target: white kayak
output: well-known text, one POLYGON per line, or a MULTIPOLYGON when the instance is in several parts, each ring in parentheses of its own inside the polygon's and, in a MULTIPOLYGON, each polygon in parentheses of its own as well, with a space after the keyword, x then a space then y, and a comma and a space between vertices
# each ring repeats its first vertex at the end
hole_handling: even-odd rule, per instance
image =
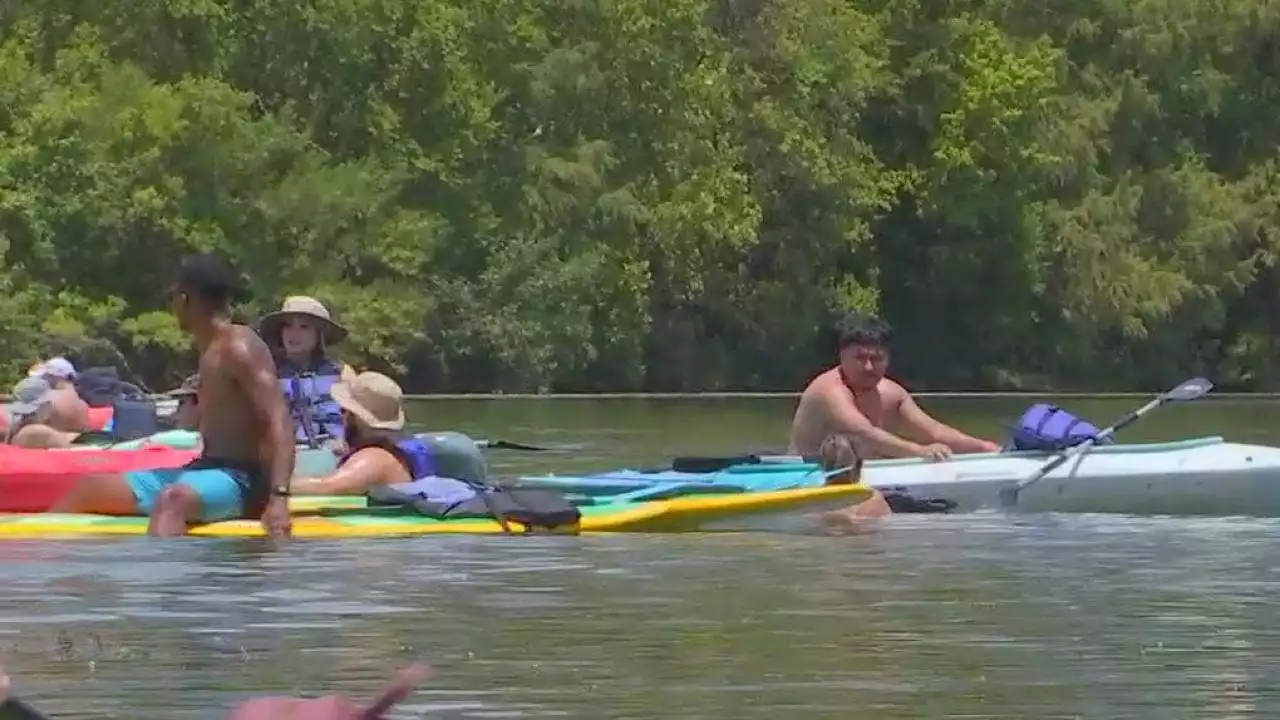
MULTIPOLYGON (((1280 516, 1280 448, 1224 442, 1219 436, 1164 443, 1096 446, 1076 455, 1019 493, 1016 512, 1110 513, 1140 515, 1280 516)), ((1003 510, 1000 491, 1032 476, 1056 456, 1046 452, 1003 452, 958 455, 943 463, 909 459, 867 461, 863 467, 862 482, 880 490, 901 489, 920 499, 945 499, 957 504, 954 511, 963 512, 990 508, 1003 510)), ((653 486, 692 488, 721 485, 749 493, 822 484, 825 476, 815 465, 795 456, 765 456, 750 462, 728 458, 685 459, 684 470, 620 470, 584 475, 548 475, 519 477, 520 485, 550 487, 566 492, 593 495, 627 492, 653 486), (706 470, 691 470, 697 464, 706 470)))
MULTIPOLYGON (((1017 507, 1020 512, 1114 513, 1144 515, 1280 516, 1280 448, 1226 442, 1219 436, 1173 442, 1095 447, 1055 469, 1043 479, 1020 492, 1017 507)), ((879 489, 904 488, 915 496, 944 498, 958 503, 957 512, 1000 507, 1000 490, 1032 475, 1053 456, 1044 453, 1021 452, 957 455, 951 461, 934 463, 916 459, 868 461, 863 467, 863 481, 879 489)))

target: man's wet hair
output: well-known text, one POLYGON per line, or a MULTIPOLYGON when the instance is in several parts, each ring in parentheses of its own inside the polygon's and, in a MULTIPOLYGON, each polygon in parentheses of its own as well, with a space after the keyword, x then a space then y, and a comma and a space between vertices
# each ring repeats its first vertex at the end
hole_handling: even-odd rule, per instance
POLYGON ((843 350, 852 345, 875 346, 889 346, 893 336, 893 330, 888 323, 875 316, 857 312, 853 312, 846 315, 836 323, 837 350, 843 350))
POLYGON ((239 276, 225 259, 214 253, 197 253, 184 256, 179 266, 175 280, 175 287, 204 303, 214 310, 229 310, 231 303, 243 297, 243 289, 239 276))

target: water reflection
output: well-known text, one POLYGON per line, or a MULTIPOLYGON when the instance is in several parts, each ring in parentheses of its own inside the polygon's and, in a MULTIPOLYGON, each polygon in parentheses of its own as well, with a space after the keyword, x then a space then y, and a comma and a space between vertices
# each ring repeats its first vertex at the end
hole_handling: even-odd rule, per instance
POLYGON ((24 694, 57 717, 212 718, 216 709, 253 692, 372 691, 393 668, 419 657, 437 665, 439 674, 401 717, 716 717, 967 717, 1244 718, 1276 711, 1277 595, 1280 583, 1273 547, 1280 524, 1268 521, 1121 519, 1080 516, 1009 519, 975 515, 898 520, 874 532, 845 539, 751 535, 555 538, 448 538, 296 544, 264 553, 260 542, 0 543, 6 582, 0 592, 0 659, 13 670, 24 694))

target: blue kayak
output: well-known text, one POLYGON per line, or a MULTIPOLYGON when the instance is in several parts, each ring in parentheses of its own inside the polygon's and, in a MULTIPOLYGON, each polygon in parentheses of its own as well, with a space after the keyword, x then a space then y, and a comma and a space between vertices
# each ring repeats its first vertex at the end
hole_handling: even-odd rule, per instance
POLYGON ((580 475, 557 475, 523 476, 517 479, 517 486, 551 488, 570 495, 588 497, 626 497, 630 499, 664 499, 689 494, 767 492, 823 485, 830 474, 815 463, 795 462, 794 463, 744 464, 733 465, 711 472, 685 472, 674 470, 636 470, 626 469, 580 475))

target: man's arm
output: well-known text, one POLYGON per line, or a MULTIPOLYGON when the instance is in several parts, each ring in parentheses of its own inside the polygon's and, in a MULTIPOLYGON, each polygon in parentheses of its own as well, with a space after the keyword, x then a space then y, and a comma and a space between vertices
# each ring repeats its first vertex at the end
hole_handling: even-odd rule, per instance
POLYGON ((877 456, 886 458, 903 457, 918 457, 924 453, 924 447, 873 425, 861 411, 848 393, 837 393, 826 397, 826 403, 834 425, 842 432, 853 435, 864 445, 866 450, 872 450, 877 456))
POLYGON ((262 460, 268 475, 269 489, 289 488, 295 462, 294 430, 269 351, 264 343, 257 339, 240 336, 232 345, 230 365, 237 380, 245 392, 250 410, 260 427, 265 429, 265 445, 262 460))
POLYGON ((390 469, 389 465, 398 464, 394 457, 385 451, 375 448, 358 451, 331 474, 322 478, 296 478, 293 482, 293 493, 300 495, 355 495, 364 493, 374 486, 385 483, 390 469))
POLYGON ((929 441, 944 444, 958 452, 985 452, 998 450, 998 446, 993 443, 970 436, 928 415, 904 389, 904 395, 899 412, 903 423, 929 441))

